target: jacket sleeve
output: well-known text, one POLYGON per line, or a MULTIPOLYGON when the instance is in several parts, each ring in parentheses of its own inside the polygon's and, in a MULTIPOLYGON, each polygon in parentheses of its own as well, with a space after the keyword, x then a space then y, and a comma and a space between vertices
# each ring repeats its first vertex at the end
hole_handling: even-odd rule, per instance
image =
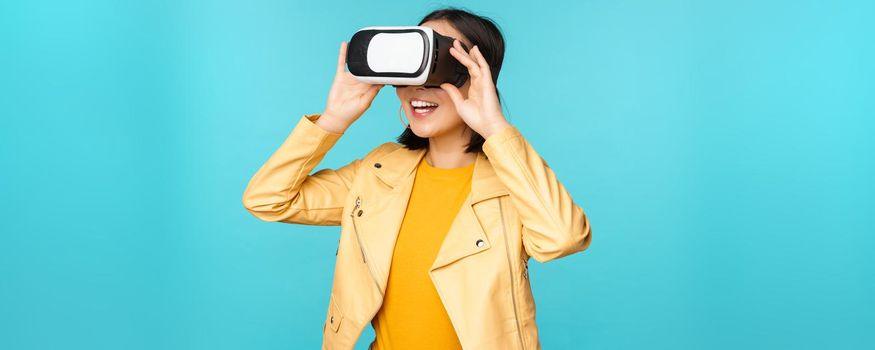
POLYGON ((324 168, 312 174, 311 172, 343 134, 326 131, 314 123, 320 114, 309 114, 302 117, 286 139, 254 175, 250 180, 244 192, 242 201, 245 208, 254 216, 265 221, 327 226, 340 224, 345 199, 362 159, 357 159, 337 169, 324 168))
POLYGON ((559 181, 553 171, 521 134, 515 126, 511 125, 486 138, 482 148, 498 176, 509 190, 511 200, 518 212, 523 226, 522 242, 527 254, 542 263, 585 250, 590 244, 592 235, 588 218, 559 181))

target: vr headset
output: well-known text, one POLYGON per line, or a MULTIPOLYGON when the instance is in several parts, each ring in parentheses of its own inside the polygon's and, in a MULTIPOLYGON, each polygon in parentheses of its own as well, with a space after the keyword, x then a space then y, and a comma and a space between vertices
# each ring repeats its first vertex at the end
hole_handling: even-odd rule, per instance
MULTIPOLYGON (((346 61, 349 71, 357 80, 372 84, 381 84, 392 85, 396 87, 406 85, 423 85, 427 87, 438 87, 443 83, 450 83, 460 88, 469 78, 467 68, 448 52, 453 45, 453 38, 442 35, 425 26, 382 26, 380 27, 366 27, 359 30, 353 35, 348 44, 346 61)), ((462 47, 467 51, 468 49, 463 43, 462 47)))

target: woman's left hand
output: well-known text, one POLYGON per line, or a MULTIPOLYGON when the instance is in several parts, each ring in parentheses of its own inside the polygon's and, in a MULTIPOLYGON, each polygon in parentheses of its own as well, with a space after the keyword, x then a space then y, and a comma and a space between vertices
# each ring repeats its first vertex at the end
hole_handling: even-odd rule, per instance
POLYGON ((451 55, 468 68, 470 82, 467 100, 457 87, 448 83, 444 83, 439 86, 449 94, 460 117, 477 133, 486 138, 510 125, 502 113, 489 65, 476 45, 467 54, 456 39, 449 51, 451 55))

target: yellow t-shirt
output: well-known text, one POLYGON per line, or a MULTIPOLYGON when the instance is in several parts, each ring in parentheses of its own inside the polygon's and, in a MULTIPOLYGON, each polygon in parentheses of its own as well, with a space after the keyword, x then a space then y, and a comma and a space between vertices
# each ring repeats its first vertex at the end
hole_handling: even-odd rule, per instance
POLYGON ((462 349, 459 340, 428 273, 449 228, 465 199, 469 195, 474 163, 458 168, 434 168, 423 157, 417 168, 411 195, 394 249, 385 297, 381 308, 372 322, 376 335, 375 349, 385 350, 426 349, 462 349))

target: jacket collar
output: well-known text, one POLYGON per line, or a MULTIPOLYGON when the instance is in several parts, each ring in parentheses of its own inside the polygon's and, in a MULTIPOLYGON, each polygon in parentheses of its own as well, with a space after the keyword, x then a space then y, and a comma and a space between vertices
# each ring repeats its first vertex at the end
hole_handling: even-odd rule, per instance
MULTIPOLYGON (((381 180, 394 188, 405 180, 415 171, 416 167, 425 155, 427 149, 411 150, 401 146, 394 150, 382 155, 375 160, 372 167, 379 163, 381 167, 373 169, 381 180)), ((483 152, 478 152, 472 175, 471 192, 472 199, 471 204, 490 198, 508 194, 508 190, 497 176, 489 160, 483 152)))

